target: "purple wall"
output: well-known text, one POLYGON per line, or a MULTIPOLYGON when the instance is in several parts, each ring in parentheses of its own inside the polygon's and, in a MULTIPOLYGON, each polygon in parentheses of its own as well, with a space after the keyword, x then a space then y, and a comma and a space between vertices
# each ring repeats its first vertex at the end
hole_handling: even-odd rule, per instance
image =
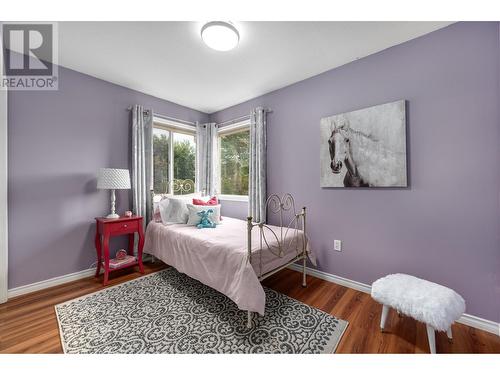
MULTIPOLYGON (((95 250, 93 244, 94 229, 93 218, 109 213, 109 192, 96 190, 96 173, 100 167, 130 168, 130 147, 129 112, 125 109, 134 104, 143 104, 159 113, 191 121, 207 121, 208 115, 67 69, 59 68, 59 90, 54 92, 38 92, 16 91, 9 92, 8 104, 9 120, 9 172, 9 288, 15 287, 86 269, 95 261, 95 250)), ((122 212, 131 207, 128 190, 117 193, 117 211, 122 212)), ((124 242, 114 242, 115 248, 124 242)))
MULTIPOLYGON (((500 156, 499 23, 459 23, 241 104, 211 115, 209 120, 219 122, 246 114, 257 105, 270 107, 273 111, 268 117, 268 192, 291 192, 299 205, 308 206, 309 232, 320 270, 369 284, 387 273, 405 272, 449 286, 463 295, 467 303, 467 313, 500 322, 500 156), (320 189, 319 150, 319 122, 322 117, 397 100, 408 99, 409 131, 408 146, 410 187, 406 189, 320 189), (333 239, 343 239, 343 252, 333 252, 333 239)), ((230 212, 246 212, 246 204, 231 202, 230 212)))

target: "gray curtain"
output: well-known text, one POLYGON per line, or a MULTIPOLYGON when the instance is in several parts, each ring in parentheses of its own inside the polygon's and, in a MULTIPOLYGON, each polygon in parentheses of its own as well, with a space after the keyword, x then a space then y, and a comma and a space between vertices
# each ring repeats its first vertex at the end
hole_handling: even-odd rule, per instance
POLYGON ((207 195, 215 195, 217 192, 217 168, 216 163, 217 141, 217 125, 214 123, 208 123, 204 124, 197 124, 197 174, 196 178, 197 192, 201 192, 207 195))
POLYGON ((263 107, 258 107, 252 111, 251 116, 250 134, 249 189, 249 216, 252 216, 254 222, 266 222, 267 178, 267 165, 266 160, 267 156, 266 145, 266 116, 267 112, 263 107))
POLYGON ((152 206, 150 190, 153 189, 153 152, 152 148, 153 138, 153 114, 152 110, 145 110, 141 105, 134 105, 132 111, 132 183, 133 205, 133 213, 143 216, 144 227, 152 219, 152 206))

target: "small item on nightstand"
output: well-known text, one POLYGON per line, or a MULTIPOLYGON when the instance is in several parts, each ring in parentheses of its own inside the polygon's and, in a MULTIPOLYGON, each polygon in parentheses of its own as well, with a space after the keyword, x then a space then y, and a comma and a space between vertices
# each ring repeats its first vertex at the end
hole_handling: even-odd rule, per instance
POLYGON ((121 260, 126 258, 127 254, 127 251, 123 249, 119 249, 121 250, 118 250, 115 257, 117 260, 121 260))
POLYGON ((127 217, 131 217, 133 213, 131 212, 133 211, 125 211, 125 216, 127 217))

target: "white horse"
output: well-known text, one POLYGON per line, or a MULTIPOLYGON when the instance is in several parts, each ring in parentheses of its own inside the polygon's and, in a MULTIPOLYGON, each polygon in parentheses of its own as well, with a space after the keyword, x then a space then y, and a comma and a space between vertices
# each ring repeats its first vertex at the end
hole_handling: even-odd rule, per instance
POLYGON ((333 121, 331 135, 328 140, 330 156, 331 160, 330 167, 334 174, 340 173, 344 165, 347 170, 343 182, 346 187, 391 186, 397 186, 401 184, 401 170, 404 170, 405 158, 401 157, 400 153, 390 150, 384 145, 382 141, 369 134, 351 128, 349 124, 348 120, 341 120, 337 122, 333 121))

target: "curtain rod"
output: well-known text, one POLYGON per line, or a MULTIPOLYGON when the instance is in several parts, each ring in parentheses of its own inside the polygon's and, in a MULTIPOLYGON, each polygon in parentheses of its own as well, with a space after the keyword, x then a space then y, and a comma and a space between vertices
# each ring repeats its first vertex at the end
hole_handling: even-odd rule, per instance
POLYGON ((245 115, 247 116, 242 116, 237 118, 225 121, 217 124, 218 127, 225 125, 230 125, 237 122, 242 121, 251 117, 251 115, 245 115))
MULTIPOLYGON (((236 118, 219 123, 217 123, 217 126, 220 127, 226 125, 230 125, 234 123, 236 123, 243 120, 251 118, 251 114, 247 115, 236 118)), ((266 107, 265 112, 268 113, 272 112, 272 110, 267 108, 266 107)))
MULTIPOLYGON (((153 117, 158 117, 164 119, 173 121, 177 122, 194 126, 196 126, 196 123, 194 122, 189 121, 185 120, 158 114, 157 114, 153 112, 153 117)), ((143 114, 149 114, 149 112, 148 110, 144 110, 143 114)), ((130 111, 132 110, 132 107, 128 107, 127 110, 130 111)))

